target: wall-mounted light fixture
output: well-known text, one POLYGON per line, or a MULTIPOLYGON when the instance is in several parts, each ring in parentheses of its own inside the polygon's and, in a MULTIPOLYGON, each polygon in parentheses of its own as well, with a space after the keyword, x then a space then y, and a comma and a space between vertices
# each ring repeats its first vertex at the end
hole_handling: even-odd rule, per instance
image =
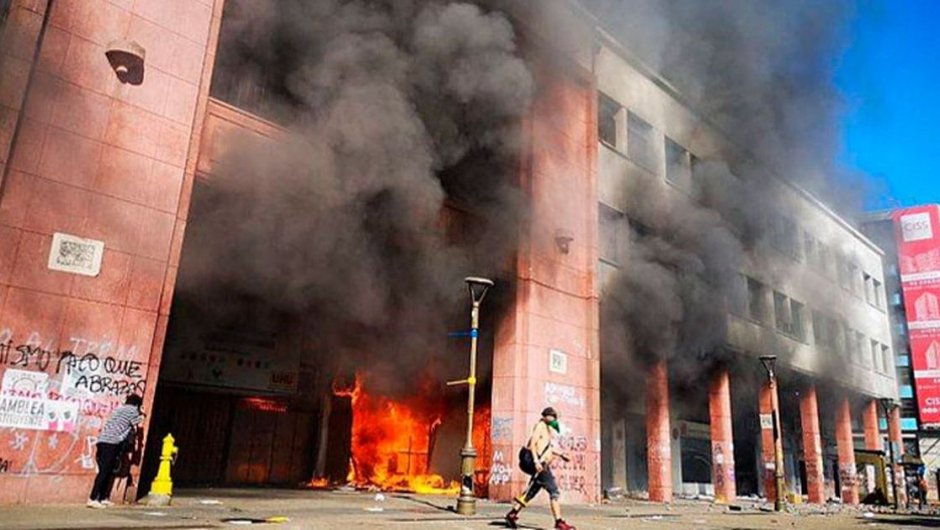
POLYGON ((119 39, 108 44, 105 54, 112 68, 121 82, 134 85, 139 85, 143 82, 145 52, 144 48, 134 41, 119 39))
POLYGON ((575 239, 569 230, 559 228, 556 230, 554 239, 557 247, 564 254, 568 254, 570 250, 570 243, 575 239))

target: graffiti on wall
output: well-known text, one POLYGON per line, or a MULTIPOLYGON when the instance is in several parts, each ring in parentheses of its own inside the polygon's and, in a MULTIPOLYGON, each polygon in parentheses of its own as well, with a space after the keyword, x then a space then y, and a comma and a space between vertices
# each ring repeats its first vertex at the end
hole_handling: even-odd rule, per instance
POLYGON ((583 392, 572 386, 550 382, 546 382, 544 388, 545 402, 549 405, 555 406, 558 405, 565 405, 580 408, 585 408, 585 398, 583 392))
MULTIPOLYGON (((74 336, 65 341, 43 337, 35 331, 19 337, 9 328, 0 330, 0 447, 12 455, 19 464, 15 475, 22 476, 90 471, 95 468, 94 453, 97 433, 106 417, 131 393, 143 394, 147 386, 147 370, 140 351, 134 346, 123 346, 109 339, 93 340, 74 336)), ((2 459, 0 466, 13 475, 10 459, 2 459)))
POLYGON ((590 470, 589 460, 591 456, 588 452, 588 442, 586 437, 568 434, 559 436, 554 440, 560 452, 568 454, 570 459, 566 462, 559 459, 553 464, 559 487, 563 491, 576 492, 583 495, 589 495, 587 480, 587 475, 590 470))
POLYGON ((491 436, 494 443, 503 442, 511 442, 512 440, 513 417, 497 416, 493 416, 491 422, 491 436))
POLYGON ((511 481, 512 471, 511 463, 506 461, 503 451, 498 450, 494 452, 489 482, 490 485, 502 485, 507 484, 511 481))

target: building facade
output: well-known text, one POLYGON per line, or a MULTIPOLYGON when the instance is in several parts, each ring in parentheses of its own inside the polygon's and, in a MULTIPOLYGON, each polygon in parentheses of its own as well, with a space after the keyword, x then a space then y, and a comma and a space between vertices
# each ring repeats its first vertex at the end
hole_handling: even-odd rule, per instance
MULTIPOLYGON (((266 117, 254 94, 226 89, 226 73, 213 71, 230 43, 220 40, 228 2, 221 0, 15 0, 7 1, 0 52, 0 304, 0 400, 0 503, 81 501, 94 472, 94 443, 102 422, 127 393, 142 392, 150 414, 141 483, 146 486, 159 438, 172 431, 182 449, 176 477, 188 484, 292 484, 331 474, 346 477, 354 420, 331 365, 343 352, 312 353, 316 330, 298 314, 272 321, 249 312, 237 329, 196 329, 201 342, 189 345, 180 330, 192 325, 192 303, 173 296, 185 272, 187 225, 236 135, 277 143, 286 129, 266 117), (135 41, 145 52, 142 80, 122 83, 105 54, 121 41, 135 41)), ((774 235, 742 253, 724 298, 712 300, 727 332, 700 360, 674 356, 667 347, 640 354, 630 343, 607 339, 602 311, 607 294, 631 275, 631 253, 640 248, 635 232, 651 238, 670 225, 649 219, 646 197, 655 197, 667 219, 700 209, 695 178, 733 149, 719 131, 695 113, 666 81, 637 61, 584 10, 561 2, 570 31, 561 57, 551 25, 516 25, 537 91, 521 122, 522 147, 513 180, 527 201, 528 221, 520 228, 518 249, 500 280, 504 292, 482 349, 481 400, 489 405, 479 473, 490 497, 507 500, 522 489, 526 478, 516 471, 515 455, 546 403, 560 409, 565 427, 561 443, 575 459, 557 472, 563 491, 572 501, 596 501, 604 491, 634 493, 667 503, 676 494, 710 494, 728 503, 739 493, 772 495, 772 427, 765 420, 778 402, 788 486, 814 503, 833 496, 858 502, 854 447, 880 448, 876 398, 897 396, 881 251, 823 204, 782 177, 766 180, 779 200, 770 225, 774 235), (778 393, 770 392, 759 355, 777 355, 778 393), (639 388, 615 384, 639 376, 639 388)), ((459 395, 428 443, 395 447, 394 469, 410 473, 413 460, 451 476, 456 462, 436 463, 460 446, 459 395)), ((711 215, 718 228, 735 222, 711 215)))
MULTIPOLYGON (((938 247, 933 228, 938 221, 936 205, 924 205, 911 208, 870 213, 863 217, 862 230, 886 251, 886 285, 891 306, 892 335, 896 350, 902 431, 904 436, 904 452, 920 458, 927 469, 932 470, 938 466, 935 401, 937 392, 931 370, 936 366, 932 323, 933 307, 933 272, 938 268, 935 256, 938 247)), ((927 475, 930 497, 935 499, 937 476, 930 471, 927 475)))

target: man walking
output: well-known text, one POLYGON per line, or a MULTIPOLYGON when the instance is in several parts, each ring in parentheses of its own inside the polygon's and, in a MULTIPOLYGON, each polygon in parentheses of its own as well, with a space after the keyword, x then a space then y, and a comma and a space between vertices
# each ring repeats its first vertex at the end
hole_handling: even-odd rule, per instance
POLYGON ((126 397, 125 404, 116 408, 106 422, 99 435, 96 447, 96 461, 98 469, 90 496, 86 506, 92 508, 103 508, 111 504, 109 500, 114 473, 129 440, 133 439, 137 426, 143 421, 143 415, 140 409, 142 402, 141 396, 133 394, 126 397))
MULTIPOLYGON (((533 428, 529 442, 520 455, 526 451, 530 452, 534 467, 529 483, 523 494, 513 500, 513 509, 506 515, 505 520, 509 528, 518 528, 519 514, 542 489, 548 492, 550 499, 550 509, 555 522, 554 529, 559 530, 575 530, 575 527, 562 520, 560 500, 560 494, 556 481, 551 469, 551 464, 556 456, 565 461, 569 460, 567 455, 554 449, 552 429, 557 433, 560 429, 558 422, 558 414, 551 406, 542 411, 541 419, 533 428)), ((528 466, 523 464, 521 457, 520 464, 524 469, 528 466)), ((525 454, 525 461, 531 457, 525 454)))

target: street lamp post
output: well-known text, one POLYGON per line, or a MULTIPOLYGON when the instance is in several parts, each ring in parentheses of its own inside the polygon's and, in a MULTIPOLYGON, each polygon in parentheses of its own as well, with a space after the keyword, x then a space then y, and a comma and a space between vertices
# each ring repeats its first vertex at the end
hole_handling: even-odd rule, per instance
POLYGON ((888 441, 891 475, 893 498, 893 502, 894 510, 897 511, 899 507, 898 492, 898 471, 895 462, 895 458, 894 445, 891 440, 891 414, 896 405, 894 401, 890 398, 881 398, 879 399, 885 411, 886 425, 888 436, 888 441))
POLYGON ((782 431, 780 419, 778 396, 777 381, 775 370, 775 365, 777 358, 775 355, 766 355, 759 358, 767 373, 771 395, 773 422, 774 453, 775 461, 774 469, 775 477, 775 488, 776 492, 774 506, 774 511, 782 511, 784 508, 784 472, 782 440, 782 431))
POLYGON ((479 330, 479 308, 488 291, 494 284, 490 279, 477 277, 465 277, 472 303, 470 338, 471 338, 469 375, 466 380, 453 382, 448 384, 460 384, 464 383, 468 385, 467 428, 465 446, 460 450, 461 464, 461 480, 459 496, 457 500, 457 513, 463 515, 474 515, 476 511, 476 499, 473 492, 473 479, 477 454, 472 441, 475 395, 477 350, 479 330))

